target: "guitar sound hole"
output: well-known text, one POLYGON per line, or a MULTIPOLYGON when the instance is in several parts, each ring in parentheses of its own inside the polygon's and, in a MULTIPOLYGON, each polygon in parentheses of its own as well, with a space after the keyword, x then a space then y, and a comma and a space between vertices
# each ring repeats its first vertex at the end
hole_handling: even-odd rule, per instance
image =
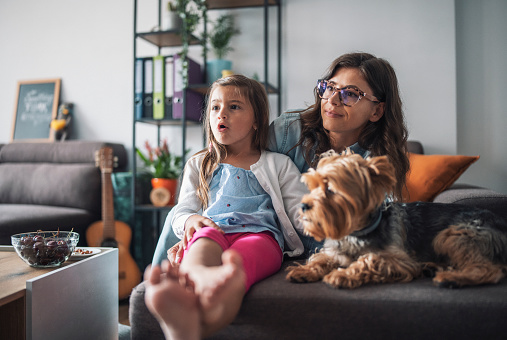
POLYGON ((101 244, 101 247, 105 247, 118 248, 118 243, 115 239, 109 238, 105 239, 104 239, 101 244))

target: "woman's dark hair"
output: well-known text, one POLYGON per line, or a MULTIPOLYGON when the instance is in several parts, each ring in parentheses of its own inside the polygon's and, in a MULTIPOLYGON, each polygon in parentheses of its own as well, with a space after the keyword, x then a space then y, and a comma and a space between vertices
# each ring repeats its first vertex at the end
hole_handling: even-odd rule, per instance
MULTIPOLYGON (((376 122, 369 121, 358 138, 359 145, 364 149, 369 150, 372 156, 387 155, 396 172, 397 184, 394 194, 396 199, 402 200, 402 191, 405 185, 406 174, 409 169, 409 163, 407 153, 407 138, 408 134, 405 122, 396 74, 389 62, 368 53, 349 53, 341 56, 334 60, 322 78, 329 79, 333 77, 340 68, 357 68, 373 91, 373 95, 385 104, 383 116, 376 122)), ((330 142, 328 131, 324 129, 321 114, 321 100, 315 89, 315 103, 301 112, 302 133, 298 144, 305 148, 305 158, 308 164, 314 166, 313 148, 316 156, 332 148, 330 142)))

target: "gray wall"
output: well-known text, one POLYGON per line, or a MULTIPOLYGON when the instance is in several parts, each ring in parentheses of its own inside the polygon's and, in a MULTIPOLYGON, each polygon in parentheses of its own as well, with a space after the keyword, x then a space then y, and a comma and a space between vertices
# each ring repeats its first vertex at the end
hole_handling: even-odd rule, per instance
MULTIPOLYGON (((489 187, 507 194, 507 184, 503 179, 507 172, 507 162, 501 149, 507 138, 503 130, 507 120, 501 93, 507 87, 506 66, 501 61, 507 49, 503 32, 507 32, 503 18, 507 13, 507 2, 500 0, 477 1, 471 0, 366 0, 358 3, 330 0, 282 0, 283 27, 282 110, 300 108, 312 101, 312 87, 332 60, 339 55, 351 51, 367 51, 389 60, 397 71, 411 139, 422 140, 427 153, 481 155, 481 159, 470 167, 460 180, 489 187), (326 36, 319 30, 326 25, 326 36)), ((132 31, 133 1, 117 0, 98 1, 54 0, 38 1, 34 0, 12 1, 0 0, 0 143, 9 142, 12 126, 16 86, 18 80, 62 77, 61 99, 76 103, 71 139, 104 140, 124 143, 128 148, 132 148, 132 31)), ((251 76, 256 73, 262 76, 262 30, 258 24, 263 11, 257 9, 242 9, 233 12, 242 34, 234 38, 235 50, 228 57, 234 61, 234 71, 251 76)), ((155 25, 157 0, 139 0, 142 4, 139 13, 138 30, 147 31, 155 25)), ((181 148, 178 128, 162 128, 162 137, 167 137, 172 149, 178 152, 181 148)), ((189 129, 188 141, 193 153, 203 146, 200 127, 189 129)), ((146 139, 155 142, 156 130, 150 126, 140 126, 136 144, 141 147, 146 139)), ((140 42, 138 51, 140 55, 154 53, 153 47, 140 42)), ((190 54, 199 61, 201 51, 193 47, 190 54)), ((270 33, 274 35, 273 14, 270 33)), ((276 97, 270 99, 276 105, 276 97)))
POLYGON ((461 182, 478 183, 486 187, 493 188, 500 192, 507 193, 507 154, 505 150, 507 143, 507 107, 505 103, 507 84, 507 0, 458 0, 456 4, 456 31, 457 71, 457 108, 458 154, 480 155, 481 159, 462 175, 461 182))

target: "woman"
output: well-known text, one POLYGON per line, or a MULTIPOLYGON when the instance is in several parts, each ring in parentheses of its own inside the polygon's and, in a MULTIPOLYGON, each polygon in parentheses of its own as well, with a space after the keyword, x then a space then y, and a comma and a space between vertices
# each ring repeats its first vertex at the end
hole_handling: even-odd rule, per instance
MULTIPOLYGON (((306 172, 309 167, 315 167, 320 154, 331 149, 339 153, 348 148, 364 157, 370 156, 387 155, 396 170, 397 184, 393 199, 402 200, 402 189, 405 184, 405 175, 409 168, 406 145, 407 134, 396 75, 392 67, 387 61, 366 53, 353 53, 343 55, 333 61, 325 75, 317 83, 315 90, 315 103, 304 110, 290 112, 280 116, 271 124, 270 131, 269 150, 289 155, 301 172, 306 172)), ((299 235, 305 247, 305 256, 321 247, 322 243, 303 235, 299 235)))
POLYGON ((269 146, 270 150, 289 155, 302 173, 315 166, 318 159, 318 155, 330 149, 340 152, 348 147, 364 156, 386 155, 395 167, 398 180, 395 197, 401 200, 401 192, 405 182, 405 175, 409 167, 406 148, 407 134, 397 80, 394 70, 387 61, 366 53, 353 53, 343 55, 333 61, 326 73, 318 83, 315 89, 315 103, 305 110, 289 112, 280 116, 271 124, 269 146), (347 102, 343 103, 345 97, 347 102))
MULTIPOLYGON (((306 109, 283 114, 271 124, 270 129, 268 149, 287 155, 291 158, 302 173, 315 166, 320 154, 331 149, 341 153, 347 147, 364 157, 370 156, 387 155, 396 170, 397 186, 392 199, 402 200, 401 192, 405 184, 405 176, 409 168, 406 145, 408 135, 404 118, 396 74, 390 64, 385 60, 366 53, 349 53, 341 56, 334 60, 323 77, 319 80, 315 89, 315 103, 306 109)), ((159 263, 167 257, 167 250, 178 241, 171 229, 170 225, 166 222, 155 252, 153 263, 159 263)), ((300 235, 305 247, 305 257, 322 245, 312 238, 300 235)), ((180 257, 182 249, 171 248, 172 257, 180 257)), ((169 216, 166 221, 171 221, 169 216)))

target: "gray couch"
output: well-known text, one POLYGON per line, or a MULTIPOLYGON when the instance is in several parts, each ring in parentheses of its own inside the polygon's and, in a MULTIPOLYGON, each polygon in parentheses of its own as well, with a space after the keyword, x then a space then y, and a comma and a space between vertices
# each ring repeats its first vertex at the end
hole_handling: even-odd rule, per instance
POLYGON ((101 219, 101 173, 95 162, 95 153, 102 147, 106 145, 113 147, 114 156, 118 158, 116 170, 126 169, 127 163, 127 154, 123 145, 100 142, 82 141, 68 141, 53 143, 13 143, 0 146, 0 245, 11 245, 10 236, 19 233, 41 230, 68 230, 72 228, 81 235, 79 245, 86 246, 85 235, 85 230, 92 223, 101 219))
MULTIPOLYGON (((285 279, 286 267, 293 264, 294 260, 286 260, 278 273, 254 285, 245 297, 240 312, 232 324, 211 338, 214 339, 420 339, 504 339, 507 332, 503 323, 507 318, 507 279, 497 285, 473 287, 458 290, 442 289, 433 286, 431 279, 424 278, 408 283, 369 285, 353 290, 339 290, 331 288, 321 282, 304 284, 291 283, 285 279)), ((490 209, 507 218, 507 196, 490 190, 466 185, 455 185, 436 197, 435 201, 447 203, 458 203, 490 209)), ((161 329, 144 304, 145 285, 141 283, 134 289, 130 298, 131 339, 164 339, 161 329)), ((423 153, 422 145, 411 142, 408 149, 413 152, 423 153)))

